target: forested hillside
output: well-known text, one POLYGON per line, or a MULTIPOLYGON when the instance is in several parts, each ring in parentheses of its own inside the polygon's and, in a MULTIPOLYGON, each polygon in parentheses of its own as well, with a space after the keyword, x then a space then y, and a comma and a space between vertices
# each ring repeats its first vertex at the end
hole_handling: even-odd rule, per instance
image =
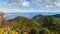
MULTIPOLYGON (((60 19, 56 14, 55 16, 49 15, 51 16, 47 15, 37 15, 32 18, 34 21, 35 21, 41 26, 46 29, 48 29, 47 33, 49 30, 50 34, 60 34, 60 19)), ((45 31, 44 29, 43 33, 44 31, 45 31)), ((44 33, 44 34, 45 34, 46 33, 44 33)))
POLYGON ((16 18, 8 20, 6 21, 10 24, 9 28, 13 31, 14 30, 17 30, 15 31, 19 33, 17 34, 60 34, 60 18, 49 15, 40 15, 42 14, 38 15, 35 16, 31 19, 25 17, 19 16, 16 17, 16 18))
POLYGON ((8 20, 9 23, 11 24, 10 27, 12 30, 15 30, 19 32, 19 34, 22 34, 26 32, 29 34, 38 34, 39 32, 42 28, 33 21, 31 19, 24 17, 19 16, 13 19, 8 20))

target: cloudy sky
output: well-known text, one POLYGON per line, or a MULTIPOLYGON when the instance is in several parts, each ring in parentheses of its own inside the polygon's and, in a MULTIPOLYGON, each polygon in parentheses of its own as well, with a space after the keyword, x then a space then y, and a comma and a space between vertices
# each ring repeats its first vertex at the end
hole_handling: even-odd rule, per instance
POLYGON ((0 10, 6 12, 60 12, 60 0, 0 0, 0 10))
POLYGON ((56 14, 60 14, 60 0, 0 0, 0 11, 1 11, 5 12, 8 16, 8 18, 13 18, 17 16, 24 16, 30 18, 31 18, 36 15, 39 14, 49 15, 56 14), (16 13, 15 14, 15 12, 16 12, 16 13))

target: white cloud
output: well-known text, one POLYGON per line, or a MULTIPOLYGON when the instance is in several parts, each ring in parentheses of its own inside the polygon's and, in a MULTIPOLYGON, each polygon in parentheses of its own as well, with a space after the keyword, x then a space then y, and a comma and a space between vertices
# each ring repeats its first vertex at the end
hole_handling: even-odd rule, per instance
POLYGON ((5 12, 27 12, 28 10, 21 9, 17 9, 16 7, 16 9, 10 8, 1 8, 0 11, 5 12))
MULTIPOLYGON (((19 12, 19 11, 22 11, 24 12, 29 10, 24 10, 30 7, 30 6, 33 6, 31 9, 33 8, 33 9, 35 9, 35 7, 38 7, 36 8, 37 10, 40 10, 40 9, 46 9, 47 8, 48 9, 48 8, 54 8, 56 6, 56 7, 60 7, 60 0, 32 0, 32 2, 29 2, 25 0, 6 0, 6 2, 2 2, 2 3, 0 2, 0 6, 2 6, 2 8, 0 8, 1 9, 5 11, 16 11, 19 12), (2 8, 3 8, 3 9, 2 8)), ((33 11, 33 10, 32 11, 33 11)))
POLYGON ((19 1, 17 0, 18 3, 14 3, 15 2, 14 0, 9 1, 13 3, 8 3, 8 2, 0 2, 0 6, 1 6, 0 10, 4 11, 5 12, 6 11, 6 12, 12 12, 13 11, 13 12, 22 12, 23 11, 23 12, 27 10, 24 10, 25 7, 28 7, 30 3, 30 2, 27 2, 27 1, 21 1, 21 0, 19 1), (22 5, 20 6, 20 5, 22 5), (21 7, 21 6, 23 6, 21 7))
POLYGON ((46 5, 47 8, 50 9, 48 8, 53 8, 53 5, 46 5))
POLYGON ((54 4, 58 7, 60 7, 60 2, 54 2, 54 4))
POLYGON ((27 0, 8 0, 8 3, 19 6, 21 5, 23 7, 28 7, 30 3, 30 2, 25 1, 27 0))
POLYGON ((30 2, 24 1, 25 2, 21 2, 21 5, 24 7, 28 7, 30 4, 30 2))
POLYGON ((43 0, 46 2, 50 2, 50 0, 43 0))

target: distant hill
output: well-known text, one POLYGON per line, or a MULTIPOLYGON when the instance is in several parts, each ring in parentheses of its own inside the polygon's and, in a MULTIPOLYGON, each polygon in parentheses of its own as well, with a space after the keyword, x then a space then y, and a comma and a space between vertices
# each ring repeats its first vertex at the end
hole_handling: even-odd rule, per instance
POLYGON ((60 14, 56 14, 54 15, 50 15, 52 16, 60 18, 60 14))
POLYGON ((41 17, 46 16, 50 16, 58 18, 60 18, 60 14, 48 15, 44 15, 40 14, 38 15, 33 16, 36 17, 41 17))

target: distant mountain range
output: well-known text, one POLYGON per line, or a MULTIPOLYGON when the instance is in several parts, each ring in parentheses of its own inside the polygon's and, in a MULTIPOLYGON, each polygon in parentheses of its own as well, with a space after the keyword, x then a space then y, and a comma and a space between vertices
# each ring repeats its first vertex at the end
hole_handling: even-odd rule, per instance
POLYGON ((60 18, 60 14, 48 15, 44 15, 40 14, 35 16, 39 17, 40 15, 40 17, 45 16, 52 16, 58 18, 60 18))
POLYGON ((54 15, 50 15, 52 16, 60 18, 60 14, 56 14, 54 15))

